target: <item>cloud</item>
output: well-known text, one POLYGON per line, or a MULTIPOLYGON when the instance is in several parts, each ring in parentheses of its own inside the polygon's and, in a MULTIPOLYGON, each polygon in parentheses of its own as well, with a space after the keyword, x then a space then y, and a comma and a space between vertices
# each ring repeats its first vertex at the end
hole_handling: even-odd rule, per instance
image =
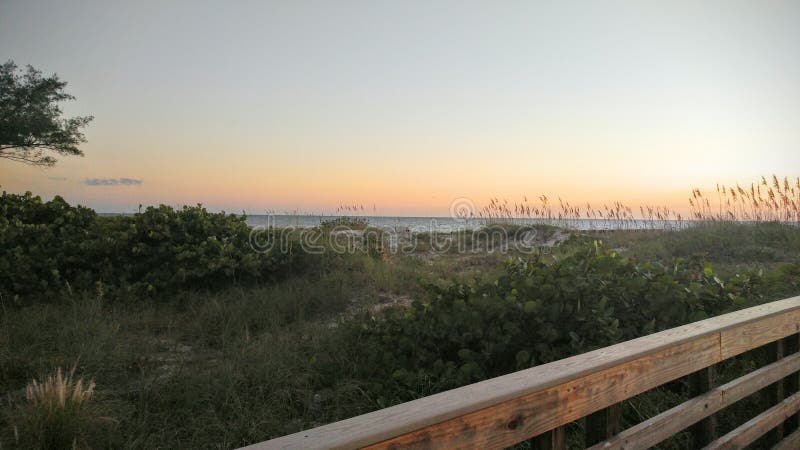
POLYGON ((120 178, 88 178, 84 180, 84 184, 91 186, 105 186, 128 185, 140 185, 143 183, 143 179, 120 178))

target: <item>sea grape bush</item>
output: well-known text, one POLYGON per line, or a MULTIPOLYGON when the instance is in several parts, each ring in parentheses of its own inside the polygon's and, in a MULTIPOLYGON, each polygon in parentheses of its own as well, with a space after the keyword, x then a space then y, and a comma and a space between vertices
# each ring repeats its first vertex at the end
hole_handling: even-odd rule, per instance
POLYGON ((91 209, 80 207, 72 207, 59 197, 55 197, 52 201, 46 202, 29 194, 21 195, 8 194, 4 192, 0 200, 0 292, 4 297, 21 295, 33 292, 47 292, 65 287, 65 281, 83 271, 84 261, 76 261, 76 255, 80 254, 89 239, 89 234, 98 217, 91 209))
POLYGON ((248 244, 250 229, 243 216, 207 212, 201 205, 176 210, 168 206, 150 207, 142 212, 129 216, 104 217, 87 208, 70 205, 58 196, 47 202, 29 193, 18 195, 5 193, 0 197, 0 296, 21 301, 67 291, 94 289, 99 282, 107 292, 132 292, 151 295, 183 288, 214 288, 236 283, 270 280, 286 269, 291 259, 291 252, 255 253, 248 244))
POLYGON ((118 260, 124 263, 124 284, 149 290, 188 287, 218 287, 233 282, 266 280, 274 276, 288 260, 288 254, 277 252, 262 254, 254 252, 249 244, 250 227, 245 223, 245 217, 218 213, 210 213, 201 206, 190 207, 186 206, 179 210, 163 205, 157 207, 148 207, 144 212, 128 217, 107 218, 106 229, 115 229, 113 242, 108 242, 109 249, 116 247, 119 252, 108 259, 109 263, 118 260))
POLYGON ((596 242, 585 246, 563 259, 548 263, 540 258, 508 260, 505 275, 493 282, 427 286, 430 294, 427 300, 414 302, 409 309, 388 310, 376 317, 365 317, 353 331, 367 360, 363 364, 370 372, 365 378, 393 381, 374 386, 379 403, 406 400, 544 363, 773 299, 767 297, 797 290, 800 285, 800 272, 798 264, 786 265, 766 280, 764 274, 738 275, 724 282, 701 257, 679 258, 669 265, 636 261, 607 250, 596 242), (766 285, 783 286, 784 292, 768 291, 766 285))

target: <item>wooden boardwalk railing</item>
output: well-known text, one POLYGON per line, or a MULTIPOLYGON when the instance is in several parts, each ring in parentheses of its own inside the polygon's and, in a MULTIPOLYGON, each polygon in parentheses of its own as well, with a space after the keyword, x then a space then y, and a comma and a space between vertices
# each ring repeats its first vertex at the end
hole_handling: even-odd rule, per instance
MULTIPOLYGON (((595 449, 641 449, 650 447, 687 428, 691 431, 693 447, 713 449, 741 448, 766 434, 777 449, 800 449, 800 431, 782 425, 788 418, 797 416, 800 409, 799 375, 800 365, 800 296, 746 309, 653 334, 561 360, 491 379, 323 426, 246 447, 252 450, 282 449, 351 448, 503 448, 533 438, 537 448, 565 448, 565 425, 586 417, 586 446, 595 449), (619 431, 621 402, 639 394, 687 375, 694 398, 623 431, 619 431), (723 436, 716 437, 714 413, 760 390, 765 391, 774 405, 723 436), (714 365, 729 358, 763 346, 763 366, 748 374, 720 386, 714 386, 714 365)), ((793 418, 790 426, 796 429, 798 420, 793 418)))

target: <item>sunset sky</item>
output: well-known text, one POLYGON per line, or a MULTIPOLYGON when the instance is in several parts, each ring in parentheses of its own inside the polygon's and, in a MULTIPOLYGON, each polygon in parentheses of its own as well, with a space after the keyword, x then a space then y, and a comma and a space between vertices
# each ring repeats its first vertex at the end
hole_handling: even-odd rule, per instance
POLYGON ((305 2, 91 1, 53 2, 0 0, 0 58, 60 75, 77 100, 63 105, 67 115, 93 114, 83 158, 63 157, 53 169, 30 167, 0 159, 0 186, 7 191, 61 196, 104 212, 135 211, 139 204, 204 204, 214 210, 261 213, 265 210, 331 212, 341 203, 374 204, 381 215, 447 215, 452 199, 466 197, 479 204, 494 196, 513 200, 547 194, 579 202, 619 201, 684 206, 691 186, 712 190, 717 182, 751 182, 763 175, 800 176, 800 1, 456 2, 305 2))

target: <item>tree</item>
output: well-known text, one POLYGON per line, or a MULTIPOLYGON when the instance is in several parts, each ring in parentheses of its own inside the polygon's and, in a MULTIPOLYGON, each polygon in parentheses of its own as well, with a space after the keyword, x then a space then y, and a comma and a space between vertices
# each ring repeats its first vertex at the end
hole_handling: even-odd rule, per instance
POLYGON ((67 100, 74 100, 73 96, 63 92, 67 82, 59 80, 58 76, 43 77, 41 72, 28 65, 26 71, 19 70, 13 60, 0 65, 0 157, 37 166, 53 166, 57 160, 45 152, 52 152, 62 155, 84 155, 77 145, 87 141, 80 130, 92 120, 92 116, 63 117, 58 103, 67 100))

